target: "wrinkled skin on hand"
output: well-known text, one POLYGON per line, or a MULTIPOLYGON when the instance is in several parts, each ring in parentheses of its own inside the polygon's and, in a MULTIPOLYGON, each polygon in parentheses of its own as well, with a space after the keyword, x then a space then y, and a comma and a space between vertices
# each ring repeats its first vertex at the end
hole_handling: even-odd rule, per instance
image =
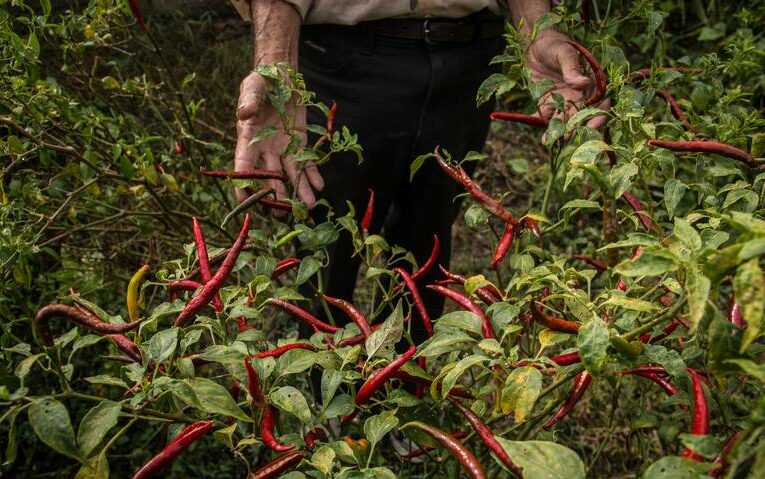
MULTIPOLYGON (((552 88, 540 99, 538 116, 548 120, 552 117, 558 117, 564 120, 568 119, 581 107, 591 91, 594 87, 594 81, 583 69, 579 54, 567 41, 567 36, 553 29, 548 29, 539 33, 534 42, 528 47, 526 62, 532 73, 532 80, 537 82, 547 79, 553 82, 552 88), (554 108, 555 102, 552 94, 560 95, 565 101, 565 112, 556 112, 554 108)), ((600 127, 605 123, 606 117, 601 115, 590 120, 587 125, 592 128, 600 127)), ((605 111, 610 105, 609 99, 598 106, 605 111)))
MULTIPOLYGON (((278 133, 251 145, 251 140, 264 127, 273 126, 281 130, 283 126, 279 114, 270 104, 267 97, 268 87, 267 81, 256 72, 252 72, 241 82, 239 101, 237 109, 237 142, 235 152, 234 171, 261 168, 283 171, 292 183, 299 199, 310 208, 316 204, 315 192, 323 190, 324 182, 315 165, 309 164, 299 164, 293 161, 292 156, 283 157, 282 153, 286 150, 290 140, 289 134, 278 133)), ((292 105, 287 108, 287 117, 295 119, 294 128, 300 133, 304 145, 306 141, 306 108, 292 105)), ((273 188, 278 200, 288 197, 285 184, 278 180, 265 180, 266 185, 273 188)), ((246 192, 238 189, 236 193, 240 202, 247 197, 246 192)))

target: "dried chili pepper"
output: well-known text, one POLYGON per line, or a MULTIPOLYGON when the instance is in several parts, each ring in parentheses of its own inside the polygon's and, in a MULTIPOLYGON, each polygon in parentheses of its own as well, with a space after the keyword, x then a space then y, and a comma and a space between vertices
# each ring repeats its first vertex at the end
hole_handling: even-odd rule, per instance
MULTIPOLYGON (((193 224, 193 231, 197 253, 199 264, 201 278, 203 283, 206 284, 212 278, 212 274, 209 263, 209 259, 206 242, 202 228, 197 218, 193 216, 192 220, 193 224)), ((216 293, 212 300, 215 311, 219 312, 223 312, 223 305, 219 294, 216 293)))
POLYGON ((674 118, 682 122, 685 128, 690 131, 694 132, 698 132, 698 129, 693 126, 690 122, 687 116, 682 109, 674 97, 667 91, 660 90, 656 92, 660 97, 664 99, 670 107, 670 110, 674 118))
POLYGON ((480 307, 467 296, 457 291, 438 285, 428 285, 426 287, 454 302, 465 310, 474 313, 481 319, 482 329, 482 334, 485 339, 495 339, 496 337, 493 327, 488 317, 480 307))
POLYGON ((244 356, 243 361, 247 373, 248 381, 247 388, 252 400, 253 405, 257 407, 264 407, 266 404, 266 400, 261 386, 259 377, 248 356, 244 356))
POLYGON ((132 477, 132 479, 145 479, 153 476, 161 470, 166 467, 190 446, 194 442, 213 429, 213 421, 206 420, 197 422, 190 425, 185 428, 161 451, 140 468, 132 477))
POLYGON ((316 348, 312 344, 303 342, 297 342, 284 345, 270 350, 255 354, 255 358, 280 357, 288 351, 295 349, 303 349, 308 350, 315 351, 316 348))
POLYGON ((511 471, 519 477, 523 477, 521 468, 513 462, 507 453, 501 445, 496 439, 491 429, 482 421, 480 417, 469 408, 464 405, 457 399, 449 399, 466 418, 481 439, 490 451, 511 471))
POLYGON ((368 202, 360 224, 360 228, 364 235, 368 234, 372 220, 374 212, 374 205, 375 195, 373 189, 369 188, 368 190, 369 194, 368 202))
POLYGON ((294 268, 299 265, 301 260, 298 258, 286 258, 278 261, 270 278, 274 280, 281 276, 290 270, 294 268))
POLYGON ((325 294, 321 294, 325 301, 343 311, 358 327, 362 334, 366 337, 370 335, 372 331, 366 318, 361 311, 360 311, 350 302, 342 299, 331 297, 325 294))
POLYGON ((491 264, 492 269, 497 269, 502 261, 505 257, 512 246, 514 236, 515 228, 513 224, 507 222, 504 232, 497 245, 491 264))
POLYGON ((590 375, 587 371, 583 371, 575 377, 573 386, 570 393, 569 397, 559 410, 542 426, 547 430, 563 418, 573 409, 589 386, 591 379, 590 375))
POLYGON ((371 374, 363 384, 356 395, 355 400, 356 405, 361 405, 366 404, 375 392, 398 370, 415 355, 417 349, 416 346, 410 346, 408 350, 383 368, 371 374))
POLYGON ((429 337, 433 336, 433 328, 431 320, 421 296, 416 283, 412 276, 402 268, 395 268, 393 272, 399 275, 410 292, 417 311, 422 321, 424 327, 429 337))
POLYGON ((276 298, 268 298, 265 303, 278 307, 298 319, 313 327, 315 331, 320 331, 333 334, 339 330, 340 328, 333 326, 322 321, 307 311, 297 306, 283 300, 276 298))
MULTIPOLYGON (((710 431, 709 418, 709 410, 708 405, 700 377, 697 371, 692 368, 686 368, 691 378, 694 410, 691 428, 691 435, 708 435, 710 431)), ((686 447, 681 456, 698 461, 704 461, 703 457, 686 447)))
POLYGON ((606 89, 606 75, 600 63, 592 53, 585 47, 573 41, 566 41, 572 46, 583 56, 591 69, 595 80, 595 90, 585 101, 585 105, 589 106, 594 105, 601 101, 605 95, 606 89))
POLYGON ((293 467, 302 460, 304 453, 301 451, 292 451, 279 457, 256 471, 250 475, 250 479, 271 479, 280 476, 282 472, 284 472, 293 467))
POLYGON ((118 334, 122 334, 135 329, 142 323, 136 322, 121 324, 106 323, 94 318, 75 307, 62 304, 51 304, 39 309, 34 319, 34 325, 40 339, 45 346, 52 347, 54 343, 48 322, 51 318, 58 317, 70 320, 95 332, 103 335, 118 334))
POLYGON ((487 477, 482 465, 475 455, 471 452, 456 438, 448 433, 428 424, 418 421, 411 421, 400 428, 403 430, 409 428, 414 428, 423 431, 439 443, 452 454, 462 467, 472 479, 486 479, 487 477))
POLYGON ((149 265, 147 264, 140 267, 131 278, 129 282, 126 294, 126 300, 129 318, 131 322, 138 321, 140 316, 138 300, 139 302, 139 288, 142 280, 145 274, 149 269, 149 265))
MULTIPOLYGON (((142 355, 140 350, 136 344, 126 336, 122 334, 108 334, 107 336, 115 345, 115 346, 126 354, 133 362, 142 363, 142 355)), ((94 320, 94 321, 103 322, 103 319, 99 317, 96 313, 79 303, 75 301, 74 306, 81 312, 94 320)), ((71 290, 73 295, 76 295, 75 290, 71 290)))
POLYGON ((128 0, 129 5, 133 15, 139 27, 143 32, 148 33, 148 29, 146 25, 139 5, 138 0, 128 0))
POLYGON ((608 265, 589 256, 577 254, 571 256, 574 258, 584 262, 592 266, 597 270, 601 272, 606 271, 609 269, 608 265))
POLYGON ((554 331, 571 334, 576 334, 578 331, 581 325, 578 323, 556 317, 545 313, 541 311, 536 301, 531 301, 530 306, 533 319, 537 322, 554 331))
POLYGON ((547 128, 548 124, 548 121, 538 116, 528 115, 519 113, 501 112, 493 112, 489 115, 491 120, 502 120, 519 123, 542 128, 547 128))
MULTIPOLYGON (((226 215, 221 223, 221 227, 223 227, 227 224, 240 213, 247 210, 267 196, 274 193, 274 189, 271 187, 265 187, 251 194, 245 199, 237 205, 226 215)), ((248 188, 246 190, 248 193, 252 190, 248 188)))
POLYGON ((266 406, 263 410, 260 426, 260 433, 264 443, 268 447, 276 452, 286 452, 295 448, 294 444, 290 445, 286 445, 279 443, 274 434, 276 423, 276 419, 277 411, 271 406, 266 406))
POLYGON ((218 178, 239 179, 274 179, 284 181, 287 179, 281 171, 262 169, 254 169, 235 171, 210 171, 206 170, 202 167, 199 168, 200 173, 205 176, 218 178))
POLYGON ((217 293, 235 265, 238 256, 244 246, 246 240, 248 235, 250 223, 250 215, 246 215, 241 229, 234 243, 228 252, 220 267, 212 277, 203 287, 200 292, 189 301, 175 320, 175 326, 182 326, 208 304, 217 293))
POLYGON ((751 167, 755 167, 755 161, 753 156, 749 153, 741 149, 731 145, 712 141, 703 141, 699 140, 693 141, 670 141, 654 139, 648 141, 648 145, 678 152, 695 152, 721 155, 741 162, 751 167))

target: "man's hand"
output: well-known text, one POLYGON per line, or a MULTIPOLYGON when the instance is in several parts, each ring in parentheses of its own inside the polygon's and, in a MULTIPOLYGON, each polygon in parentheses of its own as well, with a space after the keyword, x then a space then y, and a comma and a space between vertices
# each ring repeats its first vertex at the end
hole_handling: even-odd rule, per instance
MULTIPOLYGON (((539 107, 539 115, 548 120, 554 116, 569 118, 583 105, 585 100, 594 87, 594 80, 583 73, 579 53, 567 41, 567 36, 553 29, 546 29, 540 33, 527 50, 527 64, 532 71, 532 79, 537 82, 546 79, 551 80, 554 84, 550 91, 545 94, 540 100, 539 107), (561 96, 565 102, 563 113, 555 111, 553 93, 561 96)), ((592 128, 596 128, 605 124, 606 118, 601 115, 590 120, 587 125, 592 128)), ((607 109, 611 103, 607 100, 598 106, 602 109, 607 109)))
MULTIPOLYGON (((290 141, 288 134, 279 133, 250 145, 251 140, 263 127, 272 126, 280 130, 284 127, 277 112, 270 104, 267 97, 268 86, 266 80, 256 72, 252 72, 241 82, 239 101, 237 109, 237 140, 233 170, 238 171, 257 168, 262 168, 284 172, 295 188, 298 198, 310 208, 316 204, 315 192, 323 189, 323 180, 316 167, 308 164, 303 168, 292 160, 292 156, 281 158, 290 141)), ((295 121, 294 127, 300 134, 304 145, 306 141, 306 111, 304 107, 298 108, 290 107, 287 112, 288 117, 294 115, 295 121)), ((280 180, 267 180, 266 184, 274 189, 278 200, 287 197, 286 187, 280 180)), ((240 201, 246 198, 246 193, 242 190, 237 190, 237 196, 240 201)))

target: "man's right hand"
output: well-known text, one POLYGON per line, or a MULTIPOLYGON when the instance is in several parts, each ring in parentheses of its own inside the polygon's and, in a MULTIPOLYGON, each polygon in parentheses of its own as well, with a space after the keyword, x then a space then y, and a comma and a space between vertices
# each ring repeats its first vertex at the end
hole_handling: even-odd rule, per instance
MULTIPOLYGON (((267 97, 268 88, 267 81, 256 72, 252 72, 241 82, 239 101, 237 109, 237 140, 234 163, 234 171, 262 168, 283 172, 292 183, 299 199, 310 208, 314 206, 316 202, 314 191, 321 191, 324 185, 323 180, 315 165, 309 164, 296 164, 291 156, 282 157, 290 141, 289 135, 281 132, 252 144, 249 143, 263 127, 272 126, 281 131, 283 127, 279 114, 270 104, 267 97)), ((294 115, 295 120, 294 129, 298 131, 304 145, 306 141, 306 107, 295 108, 293 104, 287 111, 287 115, 294 115)), ((285 184, 278 180, 267 180, 266 184, 274 189, 278 200, 288 197, 285 184)), ((238 189, 236 193, 240 201, 248 197, 243 190, 238 189)))

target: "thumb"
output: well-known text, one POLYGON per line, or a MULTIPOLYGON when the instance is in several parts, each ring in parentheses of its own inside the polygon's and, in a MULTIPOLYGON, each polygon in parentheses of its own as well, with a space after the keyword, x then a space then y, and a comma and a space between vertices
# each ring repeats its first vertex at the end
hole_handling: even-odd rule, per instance
POLYGON ((578 52, 567 44, 565 47, 561 48, 558 54, 559 63, 563 80, 568 86, 578 90, 585 90, 593 86, 593 81, 590 77, 583 74, 578 52))
POLYGON ((240 93, 237 106, 236 114, 238 120, 245 120, 250 118, 256 114, 264 103, 266 99, 267 86, 263 78, 258 74, 254 72, 245 77, 240 86, 240 93))

